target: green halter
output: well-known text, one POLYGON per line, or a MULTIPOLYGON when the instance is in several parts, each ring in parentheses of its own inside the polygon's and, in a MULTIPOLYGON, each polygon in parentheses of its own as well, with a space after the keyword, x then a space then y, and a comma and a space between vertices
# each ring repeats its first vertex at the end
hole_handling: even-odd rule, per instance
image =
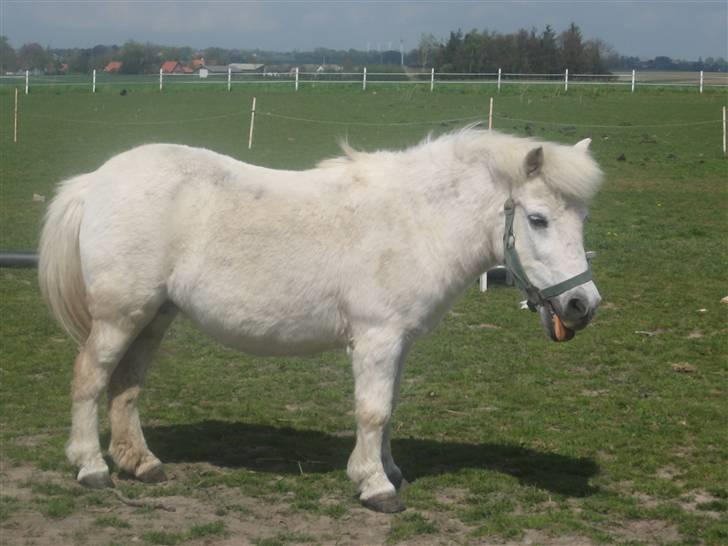
POLYGON ((520 290, 526 295, 529 308, 534 312, 538 306, 545 306, 549 300, 575 287, 593 280, 590 268, 579 274, 549 287, 542 289, 535 287, 530 281, 527 274, 520 261, 515 246, 515 237, 513 231, 513 227, 515 211, 515 203, 511 197, 504 204, 505 218, 504 247, 505 265, 520 290))

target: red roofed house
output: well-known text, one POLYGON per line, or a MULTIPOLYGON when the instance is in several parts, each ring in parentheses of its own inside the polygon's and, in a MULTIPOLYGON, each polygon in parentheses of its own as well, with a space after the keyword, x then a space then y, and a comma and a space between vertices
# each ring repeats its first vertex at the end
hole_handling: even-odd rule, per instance
POLYGON ((162 72, 166 74, 179 73, 184 73, 184 67, 177 61, 165 61, 161 67, 162 72))
POLYGON ((110 73, 114 73, 119 72, 122 66, 122 62, 118 61, 110 61, 104 69, 104 72, 110 73))

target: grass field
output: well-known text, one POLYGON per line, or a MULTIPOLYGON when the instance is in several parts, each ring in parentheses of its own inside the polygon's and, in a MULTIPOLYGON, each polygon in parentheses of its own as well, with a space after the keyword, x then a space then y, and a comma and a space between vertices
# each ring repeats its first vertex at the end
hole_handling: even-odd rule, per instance
MULTIPOLYGON (((89 492, 76 485, 62 452, 69 424, 69 386, 75 349, 49 318, 39 297, 34 270, 1 269, 0 456, 0 534, 10 544, 287 544, 291 543, 396 544, 728 544, 728 365, 728 306, 719 302, 727 294, 728 161, 722 156, 720 114, 728 93, 652 89, 633 94, 596 87, 563 93, 553 88, 511 87, 496 97, 494 126, 502 131, 571 143, 590 135, 595 155, 607 174, 606 185, 593 204, 586 234, 587 248, 598 252, 592 268, 605 302, 593 325, 567 345, 548 343, 534 315, 517 310, 518 293, 500 285, 483 294, 468 290, 434 335, 416 344, 408 362, 394 426, 393 454, 410 483, 403 496, 409 510, 391 517, 360 509, 344 470, 353 443, 352 383, 345 354, 332 353, 306 358, 267 359, 234 353, 208 341, 183 318, 169 332, 142 398, 142 417, 150 448, 167 464, 172 481, 154 487, 117 478, 117 488, 130 498, 155 499, 177 509, 175 513, 128 506, 109 493, 89 492)), ((256 88, 258 112, 253 150, 247 150, 251 90, 174 89, 161 94, 150 89, 89 93, 50 91, 21 97, 19 143, 12 143, 12 95, 0 92, 0 248, 34 249, 46 203, 32 200, 34 193, 49 198, 56 181, 94 169, 112 155, 140 143, 162 141, 204 146, 256 164, 301 169, 337 154, 337 138, 365 150, 405 146, 488 115, 485 92, 454 86, 431 93, 425 88, 306 88, 298 93, 271 87, 256 88)))

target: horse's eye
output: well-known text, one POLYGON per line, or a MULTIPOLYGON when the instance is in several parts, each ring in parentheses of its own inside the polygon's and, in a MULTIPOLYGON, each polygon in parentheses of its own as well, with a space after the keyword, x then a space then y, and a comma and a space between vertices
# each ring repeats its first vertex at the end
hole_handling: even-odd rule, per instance
POLYGON ((548 222, 546 218, 540 215, 534 214, 532 215, 528 215, 528 220, 532 227, 539 228, 548 228, 548 222))

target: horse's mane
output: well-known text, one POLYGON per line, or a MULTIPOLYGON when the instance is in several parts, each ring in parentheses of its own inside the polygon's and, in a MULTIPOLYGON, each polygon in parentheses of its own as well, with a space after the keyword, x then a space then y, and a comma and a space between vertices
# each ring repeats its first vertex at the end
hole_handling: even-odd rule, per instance
POLYGON ((435 137, 429 135, 417 145, 400 152, 365 152, 354 150, 345 140, 339 144, 345 155, 318 163, 319 169, 352 165, 386 155, 392 157, 416 154, 431 161, 442 162, 455 159, 466 164, 484 164, 491 172, 494 179, 503 182, 514 188, 526 182, 525 158, 528 152, 538 147, 543 148, 543 164, 540 177, 551 190, 583 203, 588 202, 598 190, 602 180, 602 172, 587 150, 568 145, 564 145, 531 138, 524 138, 483 130, 473 125, 435 137))

